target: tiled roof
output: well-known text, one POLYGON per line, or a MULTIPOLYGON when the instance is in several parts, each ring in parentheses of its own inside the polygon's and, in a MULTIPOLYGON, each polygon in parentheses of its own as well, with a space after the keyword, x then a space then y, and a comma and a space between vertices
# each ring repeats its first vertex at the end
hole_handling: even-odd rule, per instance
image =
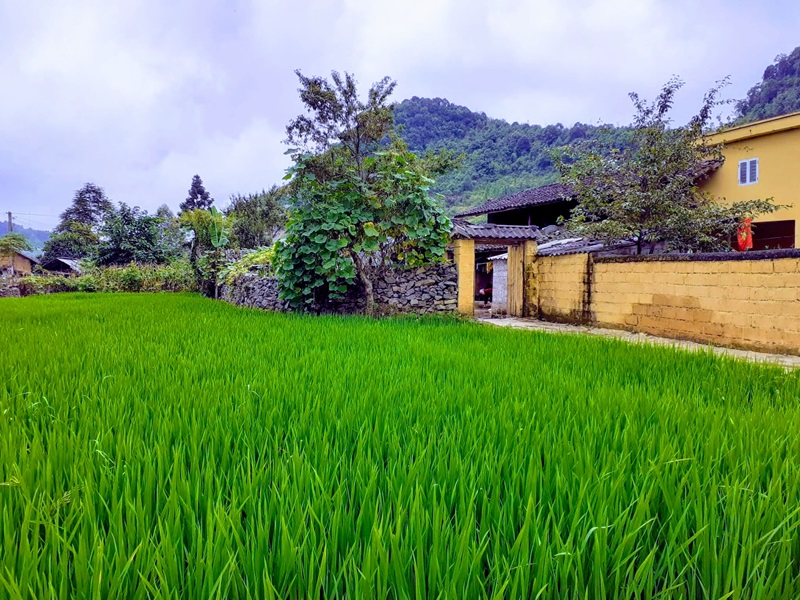
POLYGON ((43 269, 50 270, 54 268, 52 267, 58 263, 68 267, 71 270, 78 273, 82 272, 79 259, 76 259, 61 257, 51 259, 42 265, 43 269))
MULTIPOLYGON (((490 200, 479 206, 457 215, 456 217, 468 217, 517 209, 532 206, 551 204, 573 199, 574 194, 568 185, 557 183, 525 190, 506 196, 490 200)), ((706 180, 723 165, 723 160, 705 160, 698 165, 693 174, 697 181, 701 183, 706 180)))
POLYGON ((495 212, 499 212, 531 206, 549 204, 569 200, 572 196, 572 192, 568 186, 556 183, 522 191, 506 196, 490 200, 480 206, 455 216, 462 217, 475 216, 495 212))
POLYGON ((493 224, 486 223, 480 224, 473 224, 463 220, 458 219, 454 219, 451 234, 454 239, 471 239, 485 243, 508 241, 512 242, 539 239, 541 235, 539 228, 534 226, 524 226, 493 224))
POLYGON ((37 259, 35 255, 30 252, 24 251, 19 251, 18 254, 38 265, 40 261, 37 259))
POLYGON ((588 253, 602 249, 604 245, 603 243, 585 238, 569 238, 563 239, 555 240, 539 245, 537 254, 541 256, 556 256, 568 254, 588 253))
POLYGON ((702 183, 708 179, 712 175, 723 165, 724 160, 705 160, 698 165, 693 174, 695 179, 698 184, 702 183))

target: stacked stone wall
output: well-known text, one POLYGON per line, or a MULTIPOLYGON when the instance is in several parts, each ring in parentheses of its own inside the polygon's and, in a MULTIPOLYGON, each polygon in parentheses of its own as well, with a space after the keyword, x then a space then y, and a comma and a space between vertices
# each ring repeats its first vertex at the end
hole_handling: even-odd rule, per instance
MULTIPOLYGON (((439 314, 456 312, 458 301, 458 279, 455 267, 452 263, 441 263, 413 269, 392 269, 377 278, 374 284, 374 293, 377 312, 381 314, 439 314)), ((288 311, 287 303, 279 299, 278 280, 274 277, 265 277, 252 273, 239 276, 231 285, 224 285, 221 290, 221 298, 235 305, 277 311, 288 311)), ((363 290, 360 286, 354 286, 342 300, 317 307, 319 313, 336 314, 355 314, 363 312, 365 308, 363 290)))

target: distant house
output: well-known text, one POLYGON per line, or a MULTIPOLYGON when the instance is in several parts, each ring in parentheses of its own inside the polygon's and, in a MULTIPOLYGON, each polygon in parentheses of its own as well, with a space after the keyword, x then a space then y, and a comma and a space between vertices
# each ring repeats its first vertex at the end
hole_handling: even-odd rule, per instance
POLYGON ((567 218, 577 203, 572 190, 566 185, 557 183, 521 191, 513 194, 490 200, 479 206, 457 215, 457 219, 483 215, 487 215, 487 222, 496 224, 511 225, 537 226, 541 228, 548 226, 555 225, 560 217, 567 218))
POLYGON ((41 264, 43 269, 53 273, 57 273, 65 275, 78 275, 82 272, 78 259, 66 258, 53 258, 41 264))
POLYGON ((0 275, 7 276, 11 276, 12 272, 17 275, 31 275, 33 271, 34 266, 38 265, 39 261, 31 254, 27 252, 18 252, 10 257, 0 257, 0 275))
POLYGON ((702 190, 731 202, 759 199, 773 198, 776 204, 791 206, 778 212, 762 216, 754 221, 753 236, 753 249, 800 248, 800 232, 796 224, 800 215, 800 112, 785 115, 728 129, 710 136, 710 144, 723 144, 724 163, 709 176, 700 186, 702 190))

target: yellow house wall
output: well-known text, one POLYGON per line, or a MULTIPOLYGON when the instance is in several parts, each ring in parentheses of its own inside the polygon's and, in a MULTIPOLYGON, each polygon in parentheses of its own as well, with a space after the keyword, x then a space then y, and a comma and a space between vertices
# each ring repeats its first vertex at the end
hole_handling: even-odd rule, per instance
MULTIPOLYGON (((729 202, 771 198, 778 204, 792 205, 791 207, 772 214, 764 215, 754 221, 796 220, 795 247, 800 249, 800 128, 794 128, 745 139, 725 142, 724 152, 725 160, 723 165, 701 188, 706 191, 729 202), (759 158, 759 182, 749 185, 739 185, 738 178, 739 160, 759 158)), ((715 136, 714 141, 725 141, 725 133, 715 136)), ((742 136, 733 131, 729 135, 734 139, 742 136)), ((754 128, 750 133, 759 133, 758 128, 754 128)))
POLYGON ((30 275, 32 272, 33 263, 28 259, 22 256, 17 255, 11 258, 7 257, 0 257, 0 270, 8 268, 11 264, 13 260, 14 269, 18 275, 30 275))
POLYGON ((453 242, 453 250, 454 260, 458 274, 458 312, 466 316, 470 316, 474 314, 475 275, 475 244, 474 240, 459 239, 453 242))
POLYGON ((538 311, 540 316, 545 319, 568 320, 583 320, 585 316, 586 283, 588 254, 576 254, 572 255, 545 257, 538 257, 538 311))
POLYGON ((592 259, 586 254, 538 258, 538 299, 541 318, 548 320, 583 320, 604 327, 624 329, 666 337, 765 351, 800 354, 800 258, 695 261, 687 260, 652 260, 611 262, 600 258, 592 259))

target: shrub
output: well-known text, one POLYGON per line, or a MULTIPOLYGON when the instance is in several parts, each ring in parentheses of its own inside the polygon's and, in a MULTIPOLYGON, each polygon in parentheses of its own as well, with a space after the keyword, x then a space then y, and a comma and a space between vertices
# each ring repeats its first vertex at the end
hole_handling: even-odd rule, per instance
POLYGON ((78 276, 70 277, 59 275, 36 275, 20 278, 19 283, 20 293, 24 296, 65 292, 178 292, 197 291, 197 285, 191 265, 188 261, 177 261, 166 265, 143 265, 131 264, 120 267, 93 268, 78 276))
POLYGON ((221 271, 220 277, 224 282, 229 285, 233 283, 237 277, 248 272, 256 272, 260 275, 264 276, 273 274, 273 260, 275 252, 275 245, 261 248, 244 256, 221 271))

